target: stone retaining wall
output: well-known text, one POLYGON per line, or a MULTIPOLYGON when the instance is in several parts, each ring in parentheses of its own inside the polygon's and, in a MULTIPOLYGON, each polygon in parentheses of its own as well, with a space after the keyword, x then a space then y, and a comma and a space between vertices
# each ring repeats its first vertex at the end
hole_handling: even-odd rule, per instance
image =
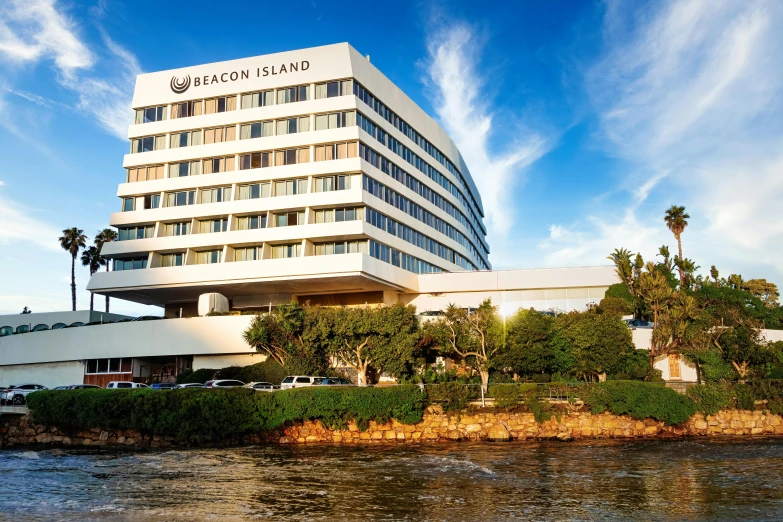
MULTIPOLYGON (((437 407, 430 407, 421 422, 414 425, 404 425, 394 421, 384 424, 371 422, 367 430, 361 431, 354 423, 341 430, 330 430, 318 421, 309 421, 282 429, 260 434, 252 434, 237 440, 222 441, 223 445, 252 444, 268 442, 281 444, 314 443, 431 442, 444 441, 517 440, 631 438, 665 438, 691 436, 726 436, 749 435, 783 436, 783 417, 764 411, 726 410, 714 415, 695 414, 688 422, 678 426, 667 426, 651 419, 642 421, 610 414, 593 415, 586 412, 569 412, 561 417, 538 424, 530 413, 471 412, 445 414, 437 407)), ((0 448, 22 445, 98 446, 166 447, 187 445, 171 436, 154 436, 144 435, 134 430, 93 429, 73 431, 33 424, 30 416, 5 417, 0 423, 0 448)))

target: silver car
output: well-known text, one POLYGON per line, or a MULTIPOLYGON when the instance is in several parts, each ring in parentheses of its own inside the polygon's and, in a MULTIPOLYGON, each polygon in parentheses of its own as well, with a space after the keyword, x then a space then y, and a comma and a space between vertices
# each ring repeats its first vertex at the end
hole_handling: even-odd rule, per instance
POLYGON ((19 385, 12 385, 0 392, 0 400, 10 402, 14 405, 21 405, 25 404, 27 395, 33 392, 41 390, 47 390, 46 386, 35 384, 23 384, 19 385))

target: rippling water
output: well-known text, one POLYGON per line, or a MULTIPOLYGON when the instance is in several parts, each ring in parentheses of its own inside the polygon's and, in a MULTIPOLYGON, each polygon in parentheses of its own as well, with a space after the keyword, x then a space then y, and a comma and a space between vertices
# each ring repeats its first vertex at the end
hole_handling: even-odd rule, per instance
POLYGON ((783 441, 680 441, 498 443, 406 445, 261 447, 140 452, 89 451, 80 450, 0 451, 0 520, 274 520, 506 520, 510 519, 541 520, 783 520, 783 441))

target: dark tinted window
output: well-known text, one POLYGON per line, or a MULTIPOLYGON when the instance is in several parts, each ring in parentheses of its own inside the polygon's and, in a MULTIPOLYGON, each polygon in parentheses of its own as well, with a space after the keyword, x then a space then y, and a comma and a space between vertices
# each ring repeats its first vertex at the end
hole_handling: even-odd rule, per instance
POLYGON ((243 386, 243 383, 239 381, 235 381, 231 380, 233 381, 226 381, 222 382, 219 386, 223 387, 234 386, 243 386))
POLYGON ((292 377, 287 377, 282 380, 282 383, 292 383, 294 380, 294 378, 292 377))
POLYGON ((310 383, 311 379, 308 377, 298 377, 295 382, 298 383, 310 383))
POLYGON ((116 386, 118 388, 132 388, 132 383, 128 383, 124 382, 122 383, 117 383, 116 386))

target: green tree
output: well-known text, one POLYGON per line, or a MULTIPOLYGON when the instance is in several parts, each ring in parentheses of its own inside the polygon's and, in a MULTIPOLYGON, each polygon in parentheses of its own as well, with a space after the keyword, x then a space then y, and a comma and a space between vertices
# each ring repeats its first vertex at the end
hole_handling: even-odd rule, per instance
MULTIPOLYGON (((89 268, 90 276, 94 275, 106 262, 104 258, 100 254, 99 249, 95 246, 91 246, 83 251, 81 257, 82 265, 89 268)), ((90 299, 90 311, 93 311, 94 307, 94 294, 91 292, 90 299)))
POLYGON ((710 275, 716 285, 720 284, 719 272, 715 265, 712 265, 710 269, 710 275))
POLYGON ((369 307, 316 307, 307 311, 315 315, 307 339, 324 347, 330 356, 352 368, 357 372, 357 385, 367 386, 367 373, 370 368, 398 378, 409 372, 416 358, 419 332, 415 306, 396 304, 391 306, 369 307))
POLYGON ((253 318, 249 327, 244 331, 243 336, 245 342, 281 365, 285 367, 294 358, 306 359, 315 355, 313 348, 310 343, 305 343, 303 337, 306 330, 305 318, 305 309, 297 303, 294 302, 277 306, 271 312, 257 315, 253 318))
POLYGON ((72 259, 71 278, 72 310, 76 312, 76 294, 75 271, 75 264, 77 256, 81 249, 85 248, 87 239, 82 230, 75 227, 63 230, 62 235, 59 239, 61 247, 69 253, 72 259))
MULTIPOLYGON (((98 253, 102 255, 102 249, 105 244, 117 240, 117 232, 109 228, 105 228, 96 235, 94 239, 94 243, 98 250, 98 253)), ((105 312, 109 314, 110 299, 107 294, 105 297, 105 312)), ((107 258, 105 264, 107 273, 110 268, 110 263, 107 258)))
MULTIPOLYGON (((678 255, 674 262, 676 266, 678 260, 683 260, 681 236, 688 224, 689 215, 685 211, 685 207, 673 205, 665 211, 664 221, 667 227, 673 234, 678 244, 678 255)), ((682 267, 678 265, 680 285, 682 289, 685 281, 685 273, 682 267)))
POLYGON ((630 330, 618 316, 575 311, 557 316, 556 323, 557 332, 556 343, 564 343, 572 364, 571 373, 590 381, 594 376, 603 381, 607 373, 611 374, 621 372, 628 359, 634 357, 635 351, 630 330))
MULTIPOLYGON (((774 355, 771 350, 766 347, 758 323, 752 320, 746 320, 738 319, 735 325, 728 327, 723 327, 723 333, 715 338, 715 344, 728 362, 732 365, 741 379, 745 379, 752 373, 760 370, 768 363, 774 361, 774 355)), ((722 328, 716 325, 716 329, 722 328)))
POLYGON ((528 375, 536 373, 553 373, 556 360, 555 348, 552 342, 552 338, 555 325, 555 318, 533 310, 520 309, 517 313, 507 320, 507 333, 506 337, 507 349, 500 360, 503 367, 511 367, 515 373, 521 375, 528 375))
POLYGON ((490 370, 494 369, 505 352, 505 346, 503 330, 503 323, 490 299, 486 299, 477 308, 470 310, 459 308, 451 303, 443 315, 425 324, 425 332, 433 341, 443 355, 460 358, 481 376, 483 390, 486 394, 490 370))
POLYGON ((653 312, 653 327, 656 328, 658 324, 658 319, 661 309, 667 305, 673 294, 673 291, 666 278, 662 273, 658 271, 652 263, 648 263, 647 268, 647 272, 641 274, 639 284, 640 295, 653 312))
POLYGON ((753 296, 760 299, 767 308, 774 308, 779 306, 778 300, 779 294, 777 286, 773 283, 769 282, 765 279, 751 279, 743 283, 741 288, 753 296))

